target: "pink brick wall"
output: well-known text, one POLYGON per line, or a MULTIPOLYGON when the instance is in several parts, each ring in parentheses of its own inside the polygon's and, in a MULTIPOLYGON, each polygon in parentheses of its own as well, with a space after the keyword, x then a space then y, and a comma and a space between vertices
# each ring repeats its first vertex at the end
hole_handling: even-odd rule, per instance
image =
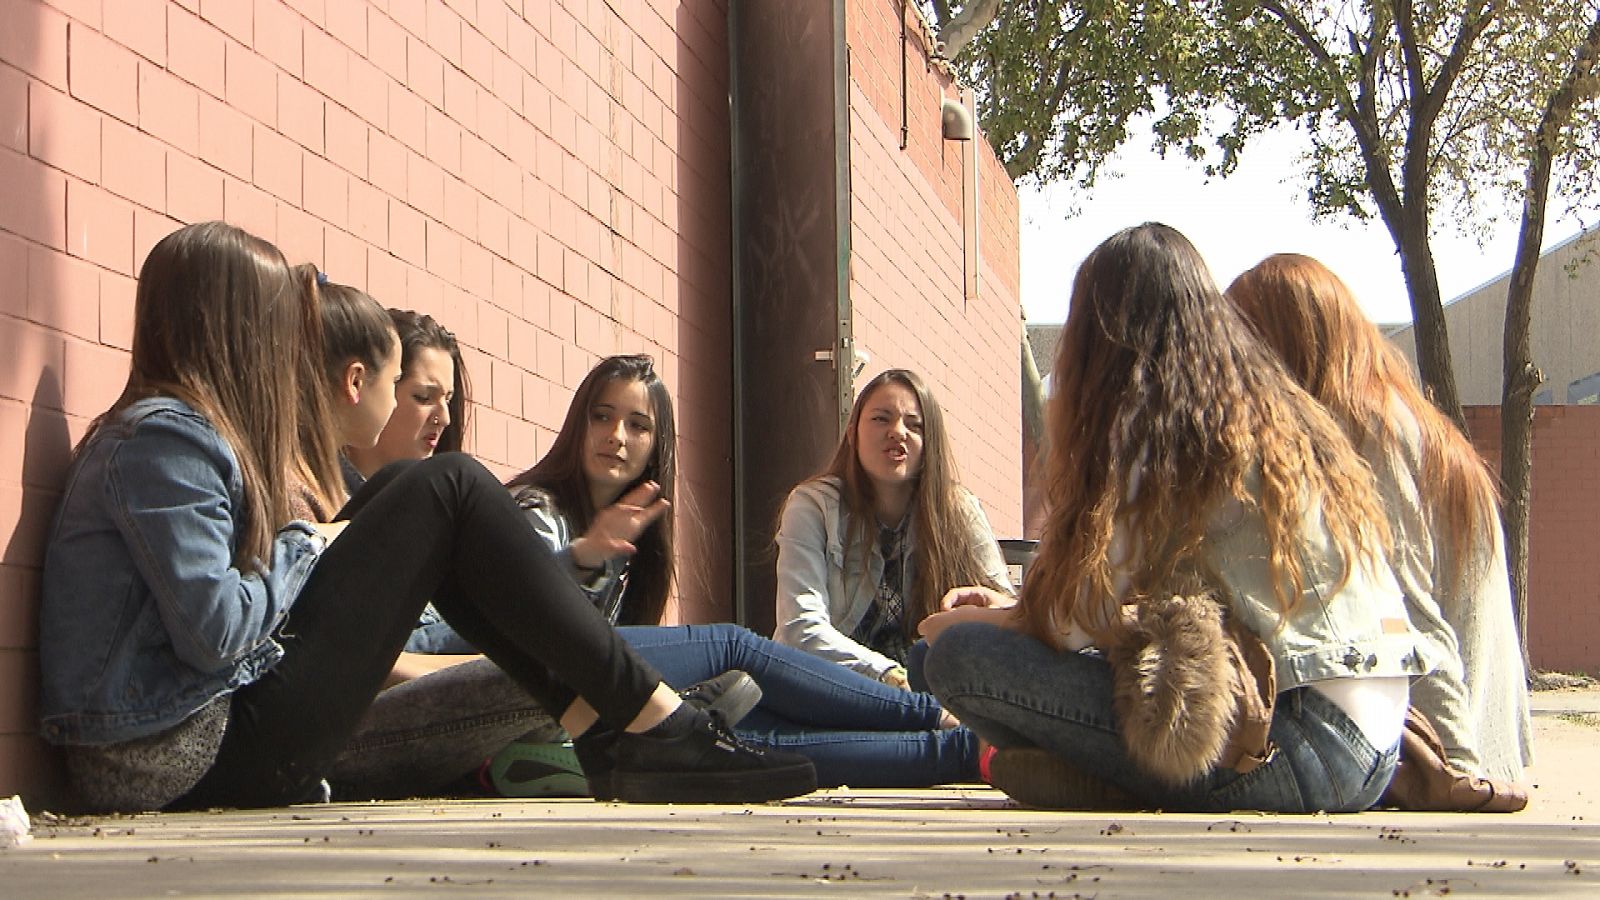
MULTIPOLYGON (((181 223, 223 218, 277 242, 293 262, 317 261, 334 279, 366 287, 383 303, 436 314, 466 342, 478 409, 469 446, 501 475, 519 470, 547 448, 576 383, 599 356, 617 352, 653 352, 679 402, 683 466, 708 536, 729 519, 729 282, 725 3, 656 0, 619 7, 601 0, 60 0, 5 0, 0 6, 0 456, 0 789, 51 797, 59 783, 35 729, 37 583, 43 537, 73 441, 115 397, 125 377, 135 275, 150 245, 181 223)), ((710 536, 691 571, 684 618, 723 618, 731 611, 730 549, 710 536)))
POLYGON ((908 141, 901 150, 901 4, 895 0, 862 0, 846 10, 850 52, 851 218, 851 299, 856 346, 871 355, 858 385, 887 367, 907 367, 926 377, 946 412, 962 480, 981 499, 998 535, 1022 535, 1018 217, 1016 192, 985 141, 945 142, 940 133, 941 99, 958 99, 958 88, 937 64, 929 66, 929 37, 913 9, 908 11, 907 64, 908 141), (976 297, 963 293, 962 154, 978 153, 980 281, 976 297))
MULTIPOLYGON (((43 538, 73 444, 122 387, 132 327, 134 277, 150 246, 180 224, 221 217, 277 243, 294 262, 315 261, 335 279, 364 287, 385 304, 438 315, 467 345, 477 411, 468 447, 504 476, 534 461, 548 446, 576 383, 601 354, 653 352, 678 402, 682 465, 697 524, 684 528, 682 619, 708 621, 731 614, 730 284, 726 2, 612 4, 597 0, 9 0, 0 4, 0 502, 0 795, 21 790, 34 805, 60 795, 59 772, 35 732, 37 590, 43 538)), ((955 90, 914 54, 913 149, 898 151, 898 65, 891 117, 881 76, 856 81, 852 98, 856 326, 878 367, 909 364, 929 375, 950 413, 962 469, 1003 534, 1019 529, 1016 194, 982 143, 983 292, 967 305, 961 299, 959 146, 937 140, 938 98, 955 90)), ((858 0, 850 15, 853 32, 899 41, 897 3, 858 0)))
MULTIPOLYGON (((1600 406, 1542 406, 1536 408, 1532 454, 1532 484, 1529 547, 1529 654, 1535 668, 1572 672, 1600 673, 1600 555, 1595 552, 1596 535, 1600 533, 1600 406)), ((1500 455, 1500 408, 1496 406, 1467 407, 1467 423, 1475 445, 1498 474, 1500 455)))

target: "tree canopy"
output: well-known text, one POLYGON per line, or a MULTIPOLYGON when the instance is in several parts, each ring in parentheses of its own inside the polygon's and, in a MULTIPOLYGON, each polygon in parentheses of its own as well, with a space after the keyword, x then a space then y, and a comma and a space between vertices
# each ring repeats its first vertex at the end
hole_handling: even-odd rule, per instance
MULTIPOLYGON (((1522 206, 1525 164, 1545 106, 1567 72, 1600 0, 1469 0, 1418 4, 1408 0, 981 0, 965 4, 923 1, 941 35, 960 36, 957 19, 993 15, 968 43, 950 45, 953 63, 977 90, 982 127, 1014 180, 1094 182, 1106 157, 1130 138, 1130 125, 1149 119, 1157 148, 1202 162, 1208 175, 1226 175, 1238 165, 1252 138, 1270 128, 1292 127, 1304 135, 1306 189, 1315 214, 1380 219, 1396 243, 1415 316, 1420 373, 1442 408, 1461 420, 1429 237, 1439 225, 1471 232, 1522 206)), ((1594 127, 1595 78, 1579 82, 1571 127, 1563 130, 1551 189, 1577 209, 1594 208, 1599 134, 1594 127)))

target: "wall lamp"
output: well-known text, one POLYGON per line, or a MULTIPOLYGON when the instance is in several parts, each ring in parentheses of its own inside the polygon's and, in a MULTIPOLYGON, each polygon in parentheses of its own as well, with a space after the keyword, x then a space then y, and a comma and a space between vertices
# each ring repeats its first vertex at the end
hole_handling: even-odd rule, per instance
POLYGON ((974 139, 975 130, 972 115, 965 105, 956 100, 944 99, 942 103, 941 116, 941 125, 942 135, 945 140, 960 141, 970 141, 974 139))

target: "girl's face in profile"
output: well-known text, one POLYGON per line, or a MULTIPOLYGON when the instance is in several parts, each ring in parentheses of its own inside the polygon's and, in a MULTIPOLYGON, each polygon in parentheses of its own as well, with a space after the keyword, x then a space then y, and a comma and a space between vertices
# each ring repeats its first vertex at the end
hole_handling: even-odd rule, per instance
POLYGON ((655 447, 655 421, 648 389, 642 381, 618 379, 605 384, 589 409, 582 468, 597 509, 613 502, 626 488, 640 477, 651 460, 655 447))
POLYGON ((400 348, 397 338, 391 345, 390 353, 373 369, 362 372, 356 395, 344 418, 342 441, 346 446, 365 448, 374 447, 396 407, 395 388, 400 378, 400 348))
POLYGON ((381 465, 400 460, 419 460, 432 456, 444 429, 452 422, 448 406, 454 395, 455 388, 453 360, 449 353, 432 347, 418 348, 411 364, 395 387, 395 409, 378 438, 375 449, 381 465))

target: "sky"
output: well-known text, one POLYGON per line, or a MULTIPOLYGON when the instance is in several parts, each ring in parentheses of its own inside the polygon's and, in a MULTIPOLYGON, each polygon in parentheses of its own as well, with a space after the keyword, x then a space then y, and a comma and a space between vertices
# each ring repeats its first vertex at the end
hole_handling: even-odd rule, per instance
MULTIPOLYGON (((1380 221, 1358 222, 1346 216, 1314 223, 1296 163, 1303 139, 1289 132, 1269 134, 1246 148, 1238 171, 1227 178, 1207 181, 1202 167, 1176 157, 1163 160, 1147 150, 1132 146, 1113 159, 1095 187, 1086 193, 1076 186, 1020 187, 1022 304, 1029 323, 1058 322, 1064 320, 1071 283, 1080 262, 1095 246, 1121 228, 1157 220, 1179 229, 1197 245, 1221 287, 1272 252, 1296 252, 1314 256, 1329 266, 1351 287, 1370 317, 1381 323, 1409 322, 1412 318, 1397 255, 1386 229, 1380 221)), ((1443 297, 1446 303, 1510 271, 1517 240, 1514 221, 1489 236, 1485 243, 1445 231, 1436 233, 1433 246, 1443 297)), ((1546 228, 1547 248, 1576 232, 1575 223, 1551 219, 1546 228)))

